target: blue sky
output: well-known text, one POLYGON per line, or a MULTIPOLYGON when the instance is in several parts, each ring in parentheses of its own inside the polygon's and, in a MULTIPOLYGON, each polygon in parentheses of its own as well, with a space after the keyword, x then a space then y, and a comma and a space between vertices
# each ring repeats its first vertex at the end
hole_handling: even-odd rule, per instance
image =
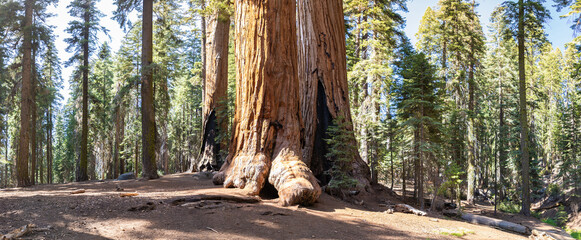
MULTIPOLYGON (((551 12, 552 19, 545 25, 545 30, 548 35, 548 39, 554 46, 563 50, 565 43, 570 42, 573 38, 573 31, 570 27, 572 21, 568 18, 563 19, 558 17, 565 14, 566 9, 561 12, 556 12, 556 8, 552 7, 553 3, 553 0, 546 0, 545 5, 551 12)), ((420 21, 427 7, 437 8, 437 0, 410 0, 407 5, 409 11, 403 14, 406 20, 406 25, 405 30, 406 34, 414 44, 416 41, 415 34, 417 33, 420 21)), ((480 16, 480 20, 485 34, 488 34, 488 27, 490 23, 490 18, 491 14, 496 7, 501 4, 505 0, 478 0, 476 1, 479 5, 476 10, 480 16)))
MULTIPOLYGON (((56 44, 60 57, 63 62, 69 59, 72 54, 65 52, 66 46, 64 39, 70 37, 65 31, 70 21, 74 20, 69 16, 67 7, 71 1, 61 0, 57 7, 50 7, 48 11, 57 15, 55 17, 48 19, 48 24, 56 26, 55 33, 57 35, 56 44)), ((551 6, 553 1, 549 0, 544 4, 550 9, 552 18, 548 23, 545 30, 548 34, 548 39, 552 42, 554 46, 563 49, 564 44, 573 40, 573 31, 568 27, 572 24, 570 19, 562 19, 558 17, 564 13, 557 13, 554 7, 551 6)), ((118 49, 125 34, 121 29, 118 23, 111 19, 112 13, 116 8, 114 4, 114 0, 100 0, 97 6, 106 16, 101 19, 101 25, 109 29, 110 38, 100 33, 99 38, 102 41, 107 41, 115 53, 118 49)), ((436 7, 438 0, 409 0, 408 4, 408 13, 402 13, 406 20, 405 32, 414 44, 416 42, 415 33, 417 32, 421 18, 428 6, 432 7, 436 7)), ((485 34, 487 35, 490 16, 494 8, 504 1, 500 0, 477 0, 478 6, 477 11, 480 16, 485 34)), ((64 87, 61 91, 65 102, 69 95, 69 81, 74 67, 63 68, 64 87)), ((130 18, 135 21, 137 14, 132 14, 130 18)))

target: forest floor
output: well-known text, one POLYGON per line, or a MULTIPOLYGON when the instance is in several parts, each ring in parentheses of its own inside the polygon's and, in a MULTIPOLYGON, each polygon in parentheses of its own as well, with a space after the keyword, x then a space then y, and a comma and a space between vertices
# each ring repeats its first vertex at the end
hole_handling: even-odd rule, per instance
POLYGON ((159 179, 147 181, 136 180, 118 181, 113 180, 36 186, 29 188, 17 188, 0 190, 0 236, 28 224, 34 224, 42 230, 26 234, 23 239, 527 239, 526 236, 511 233, 480 225, 449 219, 441 215, 431 213, 427 216, 399 213, 388 214, 381 203, 396 201, 385 194, 384 198, 366 199, 363 206, 347 203, 324 194, 313 207, 280 207, 275 199, 264 199, 258 203, 240 203, 228 201, 203 201, 185 204, 173 204, 178 200, 204 195, 245 196, 240 189, 227 189, 213 185, 211 179, 195 177, 190 172, 163 176, 159 179), (120 197, 124 193, 138 193, 132 197, 120 197), (77 194, 70 193, 82 189, 86 192, 77 194))

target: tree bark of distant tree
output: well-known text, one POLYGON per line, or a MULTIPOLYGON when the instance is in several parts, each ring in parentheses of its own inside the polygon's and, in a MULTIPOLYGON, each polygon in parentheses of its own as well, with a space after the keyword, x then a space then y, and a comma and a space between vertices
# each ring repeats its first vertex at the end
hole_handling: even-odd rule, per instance
POLYGON ((207 21, 206 32, 205 71, 206 69, 204 91, 202 147, 200 150, 200 159, 198 163, 197 170, 209 170, 219 168, 220 161, 222 161, 219 150, 227 148, 227 139, 218 139, 218 135, 227 131, 227 119, 223 119, 226 115, 222 113, 227 109, 228 66, 228 46, 229 40, 230 18, 225 9, 216 9, 207 21))
MULTIPOLYGON (((31 99, 31 112, 30 119, 31 123, 30 134, 30 162, 31 166, 30 171, 30 180, 32 185, 36 184, 37 159, 37 153, 36 148, 37 144, 36 133, 37 124, 36 119, 37 121, 36 88, 36 81, 37 83, 36 75, 36 49, 38 48, 37 41, 33 40, 32 49, 31 64, 32 64, 31 68, 32 74, 31 78, 32 82, 31 87, 32 96, 31 99)), ((35 19, 33 15, 33 26, 35 19)))
POLYGON ((143 178, 148 179, 154 179, 159 178, 157 172, 155 144, 156 140, 156 131, 154 105, 154 91, 152 77, 153 69, 152 60, 153 52, 152 43, 153 29, 152 25, 153 19, 153 0, 143 0, 143 10, 142 49, 141 102, 142 126, 142 170, 143 178))
POLYGON ((214 183, 223 183, 225 187, 237 187, 246 189, 250 194, 258 194, 267 180, 278 190, 281 205, 304 204, 311 204, 318 199, 321 191, 316 179, 308 167, 301 159, 301 141, 300 137, 301 123, 299 108, 299 86, 297 70, 296 1, 292 0, 277 0, 257 1, 237 0, 235 9, 236 35, 236 55, 237 89, 236 110, 229 154, 226 162, 214 179, 214 183))
POLYGON ((17 187, 23 187, 30 186, 31 184, 28 171, 29 151, 30 140, 29 137, 29 132, 31 127, 30 118, 31 105, 34 98, 32 90, 32 71, 31 67, 32 31, 32 19, 34 3, 34 0, 25 0, 25 13, 23 33, 23 46, 22 69, 21 107, 20 122, 20 132, 18 158, 16 163, 17 169, 17 187))
MULTIPOLYGON (((332 125, 334 119, 340 118, 348 122, 352 122, 349 103, 346 62, 345 28, 343 14, 343 4, 341 0, 316 1, 298 0, 298 23, 299 29, 298 33, 300 41, 298 45, 299 51, 299 62, 298 67, 300 84, 301 112, 303 118, 304 134, 304 145, 302 149, 302 158, 321 182, 325 185, 331 179, 324 173, 333 165, 333 160, 326 157, 328 146, 325 140, 329 138, 327 128, 332 125)), ((358 153, 352 163, 353 172, 347 173, 359 182, 359 187, 366 188, 370 183, 370 169, 358 153)), ((349 131, 353 134, 353 125, 349 123, 349 131)), ((353 145, 358 145, 354 140, 353 145)))
POLYGON ((468 181, 467 198, 468 204, 474 205, 475 179, 476 172, 475 163, 475 152, 476 136, 474 123, 475 111, 475 95, 474 97, 475 88, 474 73, 475 69, 474 48, 474 44, 472 41, 471 46, 470 59, 469 74, 468 85, 469 85, 468 118, 468 158, 467 181, 468 181))
POLYGON ((90 3, 86 2, 84 8, 85 8, 85 12, 83 16, 85 24, 82 31, 82 37, 84 41, 82 44, 83 58, 83 62, 81 67, 82 71, 82 101, 81 140, 81 144, 80 159, 79 164, 78 173, 76 177, 76 181, 88 181, 88 114, 89 116, 88 107, 88 83, 89 61, 89 38, 90 30, 89 32, 90 24, 90 12, 88 11, 90 3))
POLYGON ((125 170, 124 167, 124 161, 120 158, 121 146, 124 137, 125 121, 125 112, 124 107, 121 102, 116 108, 115 119, 115 133, 114 150, 113 161, 114 169, 113 178, 117 178, 121 174, 123 174, 125 170))
POLYGON ((520 135, 522 182, 522 204, 521 213, 527 216, 530 215, 530 201, 529 170, 528 134, 528 130, 526 90, 525 67, 525 39, 524 18, 525 12, 523 0, 519 0, 518 11, 518 32, 517 36, 518 46, 519 78, 519 110, 521 128, 520 135))
POLYGON ((53 180, 52 181, 53 175, 52 176, 53 163, 52 142, 52 108, 50 105, 47 112, 47 131, 46 135, 47 139, 46 153, 47 157, 47 165, 46 169, 47 171, 46 176, 47 180, 46 183, 51 184, 53 180))

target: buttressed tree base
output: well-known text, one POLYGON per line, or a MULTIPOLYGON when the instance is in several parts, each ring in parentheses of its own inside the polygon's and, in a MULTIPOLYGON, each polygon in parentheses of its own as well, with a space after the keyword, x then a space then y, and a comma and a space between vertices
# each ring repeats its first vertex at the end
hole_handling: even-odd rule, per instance
POLYGON ((308 205, 314 203, 321 194, 321 189, 310 169, 301 159, 301 124, 299 108, 299 87, 297 67, 296 0, 282 0, 258 1, 236 0, 235 16, 236 26, 236 69, 237 73, 236 108, 229 154, 219 173, 214 178, 214 183, 222 184, 226 187, 236 187, 246 189, 250 195, 258 195, 267 180, 277 189, 281 205, 286 206, 296 204, 308 205))

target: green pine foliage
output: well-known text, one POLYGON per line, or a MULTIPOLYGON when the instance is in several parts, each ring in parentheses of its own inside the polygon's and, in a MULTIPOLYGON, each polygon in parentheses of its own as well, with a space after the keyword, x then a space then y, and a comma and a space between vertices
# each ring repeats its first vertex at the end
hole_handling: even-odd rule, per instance
POLYGON ((351 161, 356 157, 357 151, 357 146, 353 144, 355 141, 353 132, 346 129, 352 124, 341 117, 333 120, 333 125, 328 127, 327 132, 329 139, 324 139, 328 145, 328 152, 325 157, 331 159, 332 167, 328 170, 326 174, 330 175, 331 179, 327 187, 333 192, 348 190, 357 186, 358 181, 349 175, 352 171, 351 161))

